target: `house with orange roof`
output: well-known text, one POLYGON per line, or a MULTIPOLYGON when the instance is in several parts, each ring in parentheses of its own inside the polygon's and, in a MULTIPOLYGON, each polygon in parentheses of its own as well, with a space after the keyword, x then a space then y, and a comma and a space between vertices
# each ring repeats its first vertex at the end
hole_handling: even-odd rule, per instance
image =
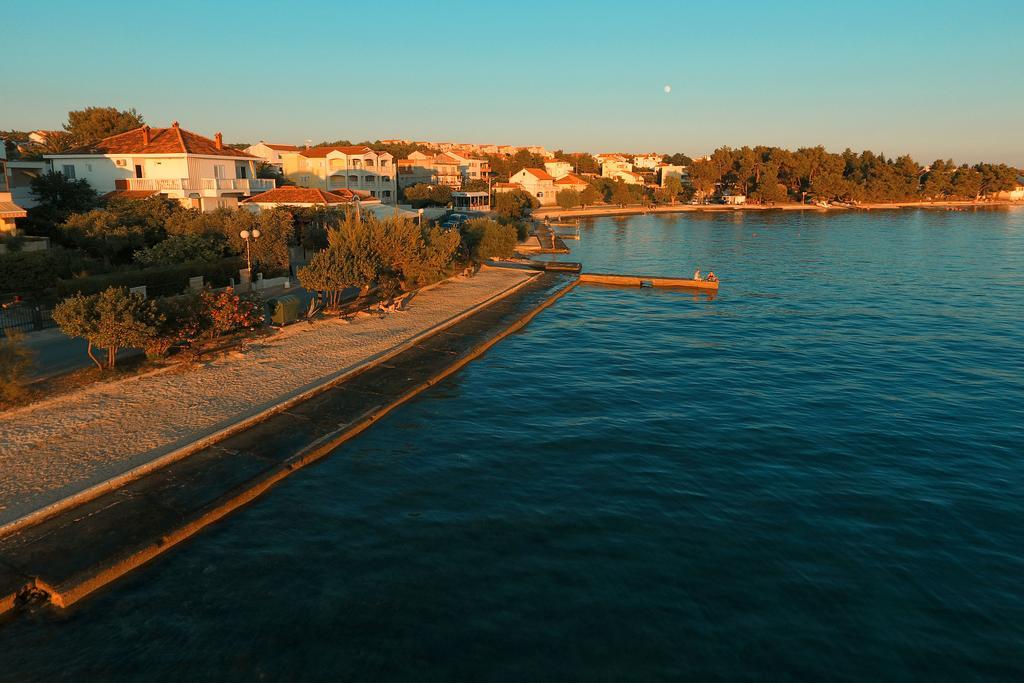
POLYGON ((525 168, 510 176, 510 182, 520 185, 524 190, 535 197, 542 206, 555 204, 556 198, 555 180, 546 170, 537 168, 525 168))
POLYGON ((662 156, 655 153, 649 153, 647 154, 635 155, 633 158, 633 164, 634 168, 639 168, 651 170, 655 169, 662 161, 662 156))
POLYGON ((323 189, 333 192, 340 189, 365 192, 387 204, 394 204, 397 200, 397 169, 393 155, 385 151, 376 151, 365 145, 340 146, 329 145, 300 149, 296 151, 282 152, 283 172, 287 178, 299 186, 323 189))
POLYGON ((85 179, 98 193, 115 196, 135 197, 161 195, 177 200, 186 206, 206 211, 218 208, 236 208, 240 199, 274 188, 275 180, 256 178, 258 158, 224 144, 219 132, 211 139, 180 127, 177 121, 167 128, 153 128, 147 125, 57 154, 43 155, 49 169, 71 179, 85 179))
POLYGON ((564 190, 574 190, 581 193, 589 185, 586 181, 572 173, 570 173, 557 179, 554 184, 555 186, 556 192, 564 190))
POLYGON ((301 147, 293 145, 260 141, 258 144, 251 145, 243 150, 248 154, 257 157, 274 166, 280 171, 283 171, 283 162, 281 158, 282 153, 300 151, 301 147))
POLYGON ((357 201, 361 204, 381 204, 380 200, 363 191, 354 191, 341 189, 331 192, 317 188, 309 188, 293 186, 282 186, 242 200, 241 204, 246 208, 256 211, 286 206, 313 208, 318 207, 325 208, 352 205, 357 201))

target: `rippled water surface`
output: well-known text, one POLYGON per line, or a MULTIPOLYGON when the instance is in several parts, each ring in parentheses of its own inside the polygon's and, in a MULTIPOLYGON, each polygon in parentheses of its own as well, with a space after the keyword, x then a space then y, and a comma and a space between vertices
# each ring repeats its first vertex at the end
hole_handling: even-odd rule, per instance
POLYGON ((649 216, 588 221, 571 257, 592 271, 674 275, 713 268, 724 282, 716 299, 675 291, 579 287, 459 374, 394 413, 323 462, 291 477, 254 504, 64 614, 44 609, 0 628, 0 678, 277 679, 425 680, 880 679, 1023 679, 1024 662, 1024 211, 649 216))

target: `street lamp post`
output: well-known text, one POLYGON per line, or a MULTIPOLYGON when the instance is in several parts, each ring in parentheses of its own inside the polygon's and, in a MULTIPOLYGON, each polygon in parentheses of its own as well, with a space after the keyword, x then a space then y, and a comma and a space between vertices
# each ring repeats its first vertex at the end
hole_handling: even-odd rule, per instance
POLYGON ((239 233, 241 238, 246 242, 247 269, 250 273, 251 278, 251 260, 250 241, 260 238, 261 232, 257 229, 253 229, 251 232, 247 230, 243 230, 239 233))

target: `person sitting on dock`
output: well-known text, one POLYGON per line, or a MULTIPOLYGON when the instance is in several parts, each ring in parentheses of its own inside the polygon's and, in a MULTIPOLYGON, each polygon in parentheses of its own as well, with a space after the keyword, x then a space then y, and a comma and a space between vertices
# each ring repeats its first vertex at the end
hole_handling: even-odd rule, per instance
POLYGON ((702 280, 701 273, 700 269, 698 268, 694 271, 693 280, 700 281, 702 280))
POLYGON ((711 282, 717 282, 717 277, 714 273, 713 271, 710 271, 707 276, 706 281, 711 282))

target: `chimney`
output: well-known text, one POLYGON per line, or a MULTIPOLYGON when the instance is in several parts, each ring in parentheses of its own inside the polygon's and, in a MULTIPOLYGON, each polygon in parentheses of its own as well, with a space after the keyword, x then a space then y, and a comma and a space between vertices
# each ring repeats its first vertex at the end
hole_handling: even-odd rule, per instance
POLYGON ((142 131, 143 145, 149 145, 151 141, 151 134, 150 136, 151 128, 147 125, 142 125, 142 131))
POLYGON ((219 150, 223 148, 223 138, 221 132, 217 132, 215 135, 215 140, 216 148, 219 150))
POLYGON ((173 121, 172 123, 172 127, 174 128, 178 128, 179 126, 179 122, 177 121, 173 121))

